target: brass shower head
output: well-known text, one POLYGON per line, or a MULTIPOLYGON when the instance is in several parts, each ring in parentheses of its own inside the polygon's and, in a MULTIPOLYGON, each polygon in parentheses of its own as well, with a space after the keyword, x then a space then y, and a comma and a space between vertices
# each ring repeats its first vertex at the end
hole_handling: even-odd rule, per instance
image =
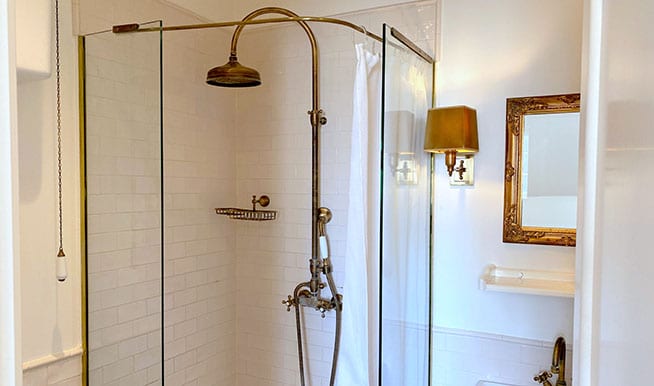
POLYGON ((213 68, 208 72, 206 82, 210 85, 222 87, 251 87, 261 85, 261 80, 259 72, 254 69, 241 65, 238 61, 236 55, 230 55, 229 61, 224 65, 213 68))

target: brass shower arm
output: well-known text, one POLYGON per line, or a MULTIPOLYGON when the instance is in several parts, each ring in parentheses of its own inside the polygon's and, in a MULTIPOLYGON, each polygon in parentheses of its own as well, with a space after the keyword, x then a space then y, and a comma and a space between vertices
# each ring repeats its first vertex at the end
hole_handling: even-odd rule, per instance
MULTIPOLYGON (((310 42, 312 61, 311 81, 312 97, 312 107, 308 112, 310 119, 312 130, 312 222, 311 272, 312 276, 310 288, 313 295, 319 297, 320 291, 319 269, 317 267, 320 262, 318 255, 318 227, 317 214, 320 201, 320 179, 319 166, 320 162, 319 151, 319 129, 326 121, 320 106, 320 78, 319 74, 320 64, 319 48, 314 34, 306 21, 300 20, 292 20, 300 25, 305 32, 310 42)), ((284 16, 283 21, 292 21, 289 19, 300 18, 297 14, 287 9, 278 7, 265 7, 252 11, 241 20, 242 24, 238 24, 232 36, 230 54, 230 61, 236 61, 238 40, 243 29, 249 23, 254 22, 257 17, 268 14, 280 14, 284 16)), ((270 20, 264 19, 264 22, 270 20)))
MULTIPOLYGON (((312 109, 310 112, 312 125, 318 124, 320 112, 319 99, 320 95, 319 74, 319 48, 314 33, 305 21, 297 20, 296 22, 300 25, 305 32, 310 42, 312 59, 312 109)), ((268 14, 281 14, 289 18, 299 18, 299 15, 287 9, 279 7, 265 7, 253 11, 244 17, 241 21, 245 23, 253 20, 260 16, 268 14)), ((230 54, 231 57, 237 57, 237 45, 241 32, 246 24, 242 24, 237 26, 232 36, 230 54)))

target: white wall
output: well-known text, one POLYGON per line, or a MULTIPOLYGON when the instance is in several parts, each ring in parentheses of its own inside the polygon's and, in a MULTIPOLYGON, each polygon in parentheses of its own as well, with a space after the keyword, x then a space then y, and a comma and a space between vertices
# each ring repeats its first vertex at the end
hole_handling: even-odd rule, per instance
POLYGON ((190 10, 195 13, 213 21, 240 20, 251 11, 259 8, 272 6, 286 8, 291 10, 302 16, 323 16, 347 13, 351 12, 395 5, 414 2, 413 1, 379 0, 359 0, 355 1, 343 0, 324 1, 318 0, 288 0, 272 2, 268 0, 249 0, 233 2, 223 1, 220 5, 204 0, 166 0, 172 3, 190 10))
MULTIPOLYGON (((22 273, 22 284, 23 362, 30 362, 77 347, 81 342, 80 240, 79 211, 80 205, 77 82, 77 44, 72 32, 71 6, 69 1, 61 1, 62 94, 63 98, 62 111, 64 247, 67 256, 69 276, 65 283, 59 283, 55 276, 55 259, 58 249, 56 144, 55 77, 36 81, 22 80, 18 86, 18 133, 20 201, 20 238, 22 273)), ((48 66, 55 57, 48 55, 48 66)))
MULTIPOLYGON (((51 55, 54 51, 54 36, 52 29, 54 22, 54 1, 48 0, 21 0, 16 2, 16 39, 17 43, 16 58, 17 66, 21 79, 40 79, 47 78, 51 72, 51 55)), ((70 12, 61 12, 63 22, 69 27, 71 23, 70 12)), ((68 9, 62 0, 60 5, 68 9)))
POLYGON ((16 94, 15 29, 14 0, 0 1, 0 250, 0 383, 10 385, 21 385, 20 366, 21 355, 20 296, 20 275, 18 209, 17 151, 16 94))
POLYGON ((577 358, 582 368, 579 385, 639 385, 648 382, 642 377, 649 372, 654 351, 654 314, 650 295, 653 290, 651 277, 654 271, 651 249, 651 230, 654 226, 654 209, 651 198, 654 182, 654 137, 652 127, 654 115, 652 63, 654 59, 654 31, 651 21, 654 16, 654 4, 650 1, 591 1, 584 2, 588 9, 586 24, 588 31, 585 49, 586 71, 584 81, 588 111, 586 118, 585 153, 586 166, 584 203, 589 210, 584 217, 583 248, 580 264, 584 269, 577 277, 584 284, 581 294, 582 303, 578 310, 582 351, 577 358))
POLYGON ((447 182, 443 156, 436 156, 435 214, 435 322, 437 326, 549 341, 560 335, 572 339, 572 300, 559 298, 485 292, 477 290, 477 281, 485 266, 492 263, 500 266, 573 272, 575 248, 509 244, 502 242, 503 187, 505 136, 505 104, 508 97, 580 92, 581 1, 560 0, 547 2, 511 0, 486 1, 482 0, 444 0, 442 10, 442 43, 437 85, 437 104, 441 106, 463 104, 476 107, 478 115, 480 152, 476 155, 475 186, 470 188, 450 187, 447 182))
MULTIPOLYGON (((474 332, 454 329, 436 328, 433 335, 435 344, 432 359, 434 365, 432 375, 433 381, 431 386, 479 386, 483 385, 508 386, 532 386, 536 384, 532 380, 534 375, 544 370, 548 370, 552 358, 553 340, 544 341, 506 336, 495 334, 474 332)), ((565 379, 571 386, 572 370, 568 361, 566 368, 565 379)), ((567 358, 572 358, 572 350, 568 345, 566 353, 567 358)))

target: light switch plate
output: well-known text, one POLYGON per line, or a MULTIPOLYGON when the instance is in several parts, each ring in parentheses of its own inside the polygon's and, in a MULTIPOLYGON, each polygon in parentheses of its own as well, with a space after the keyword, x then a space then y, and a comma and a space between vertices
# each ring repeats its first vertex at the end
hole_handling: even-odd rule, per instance
POLYGON ((450 186, 474 186, 474 158, 471 156, 461 156, 456 158, 455 170, 449 178, 449 182, 450 186), (458 169, 462 167, 466 170, 462 173, 462 179, 458 169))

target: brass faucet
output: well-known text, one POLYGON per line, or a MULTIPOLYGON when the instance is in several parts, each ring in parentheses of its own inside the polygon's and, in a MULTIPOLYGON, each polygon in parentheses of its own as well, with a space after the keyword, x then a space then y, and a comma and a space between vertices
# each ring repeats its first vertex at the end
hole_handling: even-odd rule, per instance
POLYGON ((550 371, 543 371, 534 377, 533 380, 545 386, 552 386, 552 384, 549 380, 554 374, 558 375, 555 386, 567 386, 565 379, 565 370, 566 348, 565 338, 559 337, 555 342, 553 350, 552 362, 550 371))
POLYGON ((558 337, 556 341, 553 349, 553 353, 551 369, 551 373, 558 375, 557 379, 556 386, 567 386, 565 379, 565 372, 566 350, 566 345, 564 337, 558 337))

